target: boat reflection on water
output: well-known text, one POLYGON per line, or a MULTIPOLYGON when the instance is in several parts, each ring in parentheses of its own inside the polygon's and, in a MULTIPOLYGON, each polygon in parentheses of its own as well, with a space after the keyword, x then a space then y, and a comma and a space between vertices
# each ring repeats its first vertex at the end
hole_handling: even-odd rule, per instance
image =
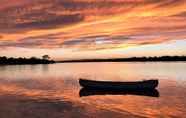
POLYGON ((114 90, 110 89, 96 89, 82 88, 79 92, 79 96, 81 97, 85 96, 100 95, 132 95, 145 96, 154 97, 158 97, 160 96, 158 90, 154 89, 150 89, 138 90, 134 90, 128 89, 130 90, 124 89, 126 90, 122 89, 124 90, 120 89, 112 89, 114 90))

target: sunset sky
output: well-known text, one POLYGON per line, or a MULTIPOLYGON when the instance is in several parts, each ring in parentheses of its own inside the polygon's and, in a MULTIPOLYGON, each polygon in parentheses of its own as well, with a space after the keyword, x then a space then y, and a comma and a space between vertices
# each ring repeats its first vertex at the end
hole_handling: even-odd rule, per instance
POLYGON ((0 0, 0 56, 17 57, 31 57, 33 56, 40 57, 45 54, 50 55, 53 59, 60 60, 72 59, 91 58, 110 58, 121 57, 144 56, 178 55, 186 55, 186 0, 0 0))

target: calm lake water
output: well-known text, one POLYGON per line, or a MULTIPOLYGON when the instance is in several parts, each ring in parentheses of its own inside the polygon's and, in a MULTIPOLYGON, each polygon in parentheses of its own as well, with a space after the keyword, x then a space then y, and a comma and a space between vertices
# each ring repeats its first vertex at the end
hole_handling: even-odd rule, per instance
POLYGON ((186 118, 186 63, 182 62, 172 63, 174 62, 166 63, 161 62, 155 63, 120 63, 68 63, 45 65, 22 65, 0 66, 0 118, 76 118, 115 118, 130 117, 134 118, 143 117, 159 117, 182 118, 186 118), (159 97, 145 95, 123 94, 112 95, 98 94, 86 96, 82 96, 87 92, 82 90, 78 82, 78 78, 83 78, 95 80, 131 81, 150 79, 159 79, 159 84, 156 93, 159 92, 159 97))

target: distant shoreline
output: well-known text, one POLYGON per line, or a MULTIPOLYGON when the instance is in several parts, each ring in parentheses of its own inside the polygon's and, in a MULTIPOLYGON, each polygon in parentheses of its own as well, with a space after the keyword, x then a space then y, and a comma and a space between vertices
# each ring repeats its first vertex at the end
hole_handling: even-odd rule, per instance
POLYGON ((46 63, 12 63, 0 64, 0 66, 13 65, 41 65, 54 64, 58 62, 48 62, 46 63))
POLYGON ((105 59, 88 59, 72 60, 56 61, 56 63, 69 63, 84 62, 186 62, 186 56, 163 56, 159 57, 137 57, 125 58, 121 58, 105 59))
POLYGON ((85 59, 75 60, 71 60, 57 61, 44 59, 34 58, 14 58, 0 57, 0 66, 3 65, 31 65, 42 64, 46 64, 63 63, 79 63, 96 62, 186 62, 186 56, 162 56, 160 57, 138 57, 124 58, 120 58, 104 59, 85 59))
POLYGON ((99 63, 104 62, 125 62, 123 63, 127 62, 125 63, 129 62, 133 62, 135 63, 146 62, 150 63, 157 62, 163 62, 161 63, 166 62, 171 62, 169 63, 174 62, 186 62, 186 61, 57 61, 54 63, 90 63, 99 62, 97 63, 101 62, 99 63))

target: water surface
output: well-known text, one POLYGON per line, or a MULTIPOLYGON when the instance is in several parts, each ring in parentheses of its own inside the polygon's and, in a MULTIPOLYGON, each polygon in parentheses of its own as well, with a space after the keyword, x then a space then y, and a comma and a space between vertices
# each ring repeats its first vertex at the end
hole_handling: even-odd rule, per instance
POLYGON ((175 63, 171 62, 167 63, 163 62, 153 63, 128 63, 117 62, 113 63, 68 63, 44 65, 22 65, 0 66, 0 118, 18 118, 27 116, 27 118, 33 118, 37 117, 42 118, 48 117, 53 118, 65 117, 69 118, 96 117, 106 118, 111 117, 117 118, 124 117, 168 117, 172 118, 179 117, 186 117, 186 63, 180 62, 175 63), (157 89, 159 93, 159 97, 154 97, 146 95, 124 94, 119 93, 114 95, 110 94, 106 95, 104 93, 80 97, 80 92, 81 88, 78 83, 78 78, 83 78, 95 80, 132 81, 150 79, 159 79, 159 85, 157 89))

